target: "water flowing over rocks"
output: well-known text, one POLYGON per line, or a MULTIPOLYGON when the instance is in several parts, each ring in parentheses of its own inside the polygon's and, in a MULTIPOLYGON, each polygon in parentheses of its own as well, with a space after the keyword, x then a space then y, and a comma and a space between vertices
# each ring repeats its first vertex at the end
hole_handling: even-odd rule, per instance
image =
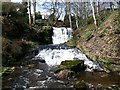
POLYGON ((44 59, 45 61, 49 66, 53 66, 60 65, 61 62, 65 60, 77 60, 75 59, 80 60, 84 60, 84 64, 88 66, 86 70, 86 71, 90 71, 94 69, 98 70, 102 70, 102 68, 97 63, 92 61, 88 59, 86 55, 82 53, 79 49, 75 48, 72 48, 68 46, 63 44, 58 44, 60 45, 48 45, 48 47, 46 46, 41 46, 38 48, 36 49, 38 49, 38 53, 33 59, 33 60, 37 60, 38 59, 43 61, 44 59))
POLYGON ((92 61, 86 57, 86 55, 82 53, 79 49, 75 48, 73 48, 64 44, 62 44, 69 40, 73 37, 72 34, 72 29, 70 28, 61 27, 57 28, 58 27, 53 27, 53 37, 52 35, 53 40, 53 44, 47 45, 41 45, 37 48, 32 51, 36 54, 34 55, 36 56, 32 58, 32 60, 36 60, 45 61, 45 64, 46 62, 49 66, 53 66, 60 65, 61 62, 65 60, 84 60, 84 64, 88 66, 87 67, 86 71, 90 71, 94 69, 97 70, 102 70, 102 69, 97 63, 92 61), (35 53, 36 51, 38 53, 35 53))
MULTIPOLYGON (((61 44, 63 43, 70 39, 73 36, 69 36, 71 32, 70 30, 64 28, 64 30, 62 29, 57 30, 55 27, 53 33, 54 31, 53 42, 54 44, 45 45, 41 45, 38 47, 32 50, 31 54, 32 60, 32 62, 36 61, 38 65, 35 69, 24 68, 24 66, 20 76, 16 78, 15 79, 14 83, 12 84, 12 88, 16 90, 17 89, 24 89, 33 90, 47 88, 51 89, 53 88, 57 89, 58 88, 74 89, 74 83, 78 80, 76 77, 76 76, 68 78, 67 77, 65 78, 63 77, 67 74, 71 75, 75 73, 68 70, 69 69, 63 70, 61 70, 58 75, 54 73, 54 69, 59 65, 60 65, 62 61, 69 60, 81 60, 85 61, 83 62, 86 67, 86 70, 83 72, 89 72, 90 74, 87 74, 80 76, 80 80, 81 79, 85 77, 88 77, 89 75, 91 76, 90 80, 91 79, 93 78, 95 82, 95 78, 99 75, 93 75, 93 72, 90 71, 95 70, 101 70, 99 71, 104 70, 96 63, 98 62, 94 62, 88 58, 87 57, 84 53, 81 52, 78 48, 74 48, 66 45, 65 44, 61 44), (62 80, 58 78, 58 80, 57 77, 61 77, 62 79, 62 80), (59 35, 59 38, 55 39, 55 37, 58 37, 59 35), (61 32, 66 32, 64 33, 59 33, 61 32), (61 37, 65 36, 64 37, 64 38, 61 37), (64 31, 59 31, 62 30, 64 31), (43 62, 45 63, 40 63, 43 62), (63 74, 64 72, 64 76, 63 74), (66 30, 68 31, 65 31, 66 30), (59 41, 56 41, 57 40, 59 41)), ((98 90, 96 89, 95 89, 94 85, 88 83, 87 86, 88 90, 90 89, 88 88, 94 88, 92 89, 94 90, 98 90)), ((100 77, 101 79, 101 76, 100 77)))
POLYGON ((58 44, 66 42, 72 38, 73 36, 72 37, 72 32, 73 32, 71 28, 59 27, 61 28, 53 27, 53 34, 52 38, 53 40, 53 44, 58 44))

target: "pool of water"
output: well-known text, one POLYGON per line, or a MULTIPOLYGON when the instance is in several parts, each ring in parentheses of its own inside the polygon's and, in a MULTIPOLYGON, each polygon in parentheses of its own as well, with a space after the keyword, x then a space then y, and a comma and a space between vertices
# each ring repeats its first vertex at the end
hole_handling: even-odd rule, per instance
POLYGON ((94 87, 95 88, 92 90, 96 90, 99 88, 97 87, 107 88, 110 90, 119 90, 120 88, 120 75, 114 72, 114 73, 97 72, 87 72, 85 71, 78 74, 73 78, 68 78, 60 80, 58 80, 55 76, 54 71, 53 73, 54 67, 49 67, 47 64, 43 63, 39 63, 37 67, 31 69, 27 67, 16 67, 15 71, 10 75, 9 75, 4 78, 3 79, 3 87, 4 89, 9 88, 17 90, 18 89, 26 89, 31 90, 45 88, 68 88, 73 89, 73 85, 76 81, 80 81, 83 80, 89 85, 89 89, 88 90, 94 87), (12 80, 9 80, 9 78, 12 78, 12 80), (111 89, 109 89, 111 87, 115 87, 111 89), (95 89, 96 86, 97 89, 95 89))

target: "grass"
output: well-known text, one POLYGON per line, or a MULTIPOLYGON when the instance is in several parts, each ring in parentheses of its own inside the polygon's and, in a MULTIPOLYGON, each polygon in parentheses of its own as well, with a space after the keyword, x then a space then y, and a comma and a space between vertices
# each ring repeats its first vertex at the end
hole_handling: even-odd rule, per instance
POLYGON ((87 42, 88 41, 93 37, 92 31, 88 31, 84 33, 84 38, 87 42))
POLYGON ((100 60, 100 64, 106 68, 106 69, 111 70, 112 70, 111 65, 112 63, 108 60, 101 58, 100 60))

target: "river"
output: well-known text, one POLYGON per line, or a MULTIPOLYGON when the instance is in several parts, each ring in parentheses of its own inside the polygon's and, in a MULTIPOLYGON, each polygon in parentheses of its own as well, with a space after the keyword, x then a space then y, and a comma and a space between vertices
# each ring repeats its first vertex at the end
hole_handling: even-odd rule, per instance
POLYGON ((15 72, 6 78, 12 77, 15 79, 11 82, 13 83, 8 83, 4 82, 2 82, 7 84, 5 85, 11 85, 12 90, 23 89, 33 90, 46 88, 50 89, 57 88, 61 88, 74 89, 73 86, 74 83, 79 80, 84 80, 88 85, 89 86, 88 89, 93 90, 101 89, 103 88, 111 90, 120 90, 120 75, 119 75, 115 73, 109 73, 103 72, 103 70, 101 66, 96 62, 91 61, 88 57, 77 48, 70 47, 64 44, 63 43, 71 39, 72 37, 72 29, 63 27, 58 28, 54 27, 53 28, 53 37, 52 35, 53 40, 53 44, 45 45, 41 45, 36 48, 32 50, 32 59, 31 57, 32 62, 38 63, 36 67, 31 69, 26 67, 20 66, 22 67, 16 67, 16 68, 15 72), (86 70, 80 73, 73 78, 68 78, 61 80, 57 79, 56 76, 53 71, 56 66, 59 65, 60 65, 61 62, 65 60, 84 60, 84 64, 87 66, 86 70), (93 72, 93 70, 96 70, 100 72, 93 72))

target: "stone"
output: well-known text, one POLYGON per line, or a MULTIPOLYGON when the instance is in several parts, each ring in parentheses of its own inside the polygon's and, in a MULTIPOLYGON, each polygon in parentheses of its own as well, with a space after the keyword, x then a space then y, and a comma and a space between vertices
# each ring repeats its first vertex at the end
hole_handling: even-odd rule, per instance
POLYGON ((75 73, 79 72, 83 70, 85 70, 84 61, 82 60, 64 60, 66 61, 62 61, 60 65, 56 68, 55 68, 54 72, 57 73, 61 71, 62 70, 63 70, 67 69, 75 72, 75 73))
POLYGON ((87 86, 85 82, 83 81, 78 81, 74 84, 74 88, 77 90, 87 90, 87 86))

